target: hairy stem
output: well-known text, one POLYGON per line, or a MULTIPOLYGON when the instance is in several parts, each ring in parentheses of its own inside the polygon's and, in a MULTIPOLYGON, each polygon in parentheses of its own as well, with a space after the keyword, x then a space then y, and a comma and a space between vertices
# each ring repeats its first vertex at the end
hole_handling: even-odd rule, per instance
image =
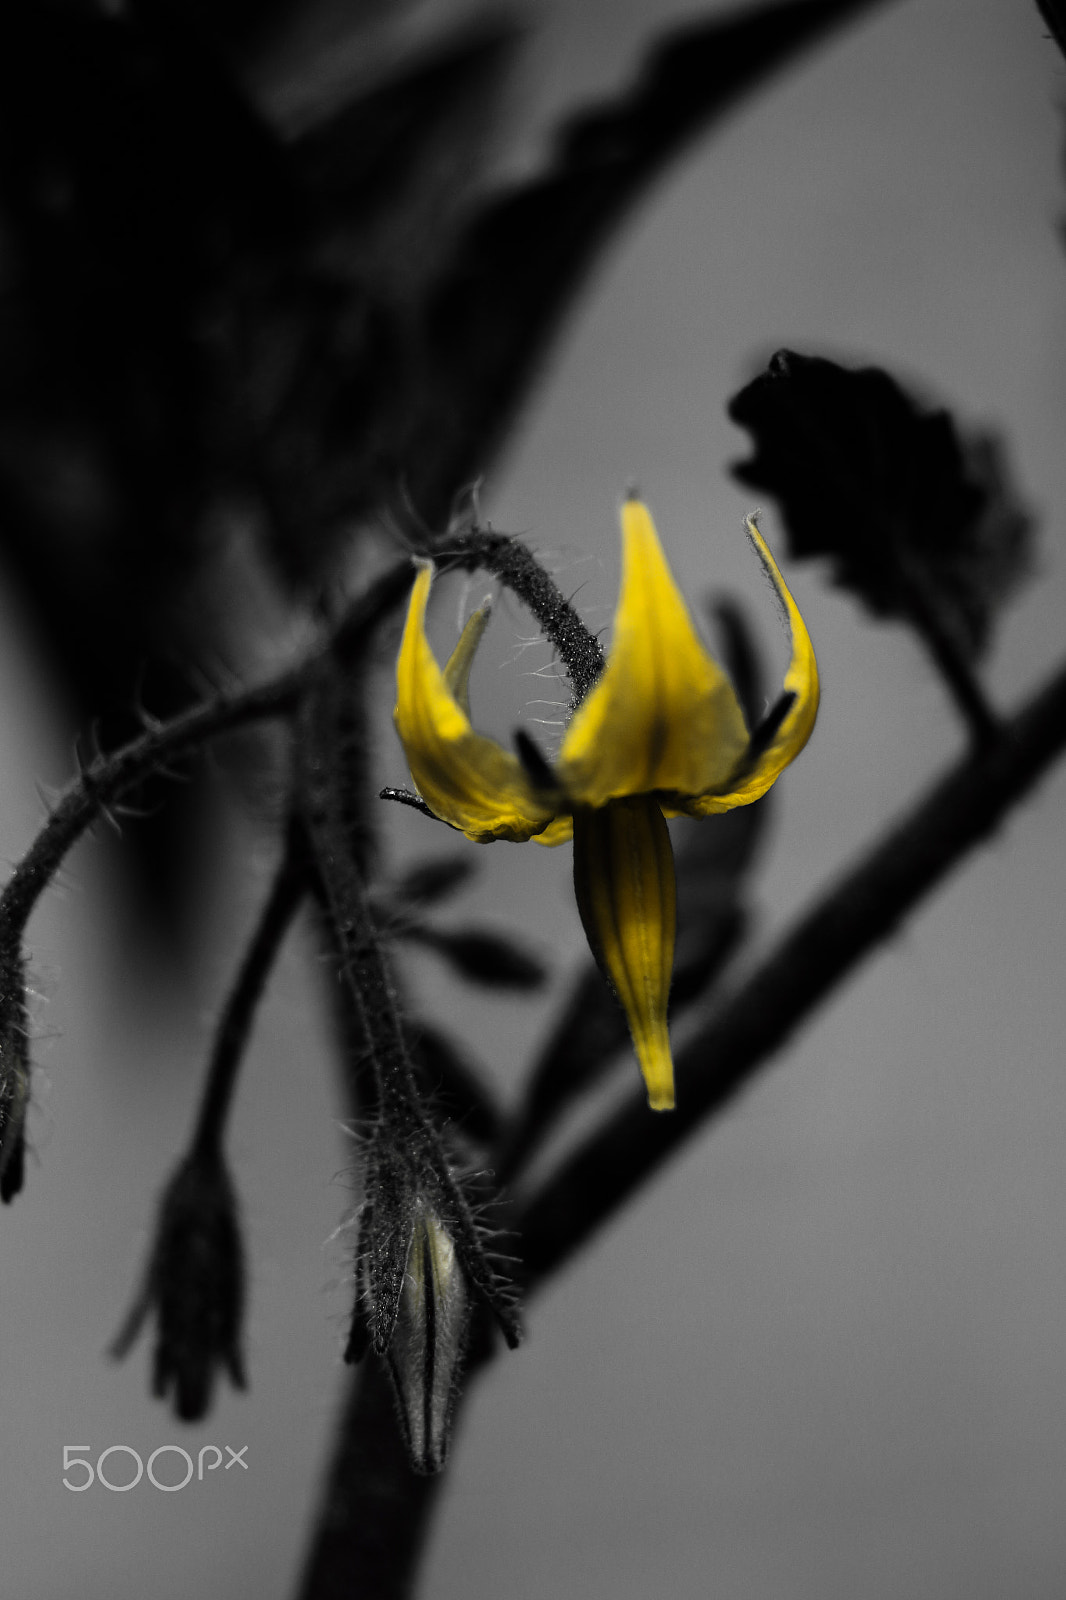
POLYGON ((408 564, 401 563, 388 570, 369 590, 352 604, 323 650, 264 685, 231 695, 222 695, 154 728, 114 753, 98 756, 65 791, 26 855, 22 858, 0 896, 0 928, 5 938, 19 940, 38 900, 74 844, 108 807, 163 765, 196 749, 222 734, 255 721, 290 716, 321 672, 324 661, 346 662, 362 648, 369 628, 400 600, 411 579, 408 564))
POLYGON ((512 536, 486 528, 477 527, 449 542, 448 553, 461 565, 483 567, 493 573, 526 604, 559 654, 571 681, 574 707, 583 699, 604 668, 604 656, 599 642, 584 625, 576 611, 528 548, 512 536))
POLYGON ((227 1116, 255 1013, 279 949, 306 892, 306 875, 289 841, 251 941, 246 950, 218 1026, 192 1143, 192 1154, 205 1154, 220 1149, 227 1116))

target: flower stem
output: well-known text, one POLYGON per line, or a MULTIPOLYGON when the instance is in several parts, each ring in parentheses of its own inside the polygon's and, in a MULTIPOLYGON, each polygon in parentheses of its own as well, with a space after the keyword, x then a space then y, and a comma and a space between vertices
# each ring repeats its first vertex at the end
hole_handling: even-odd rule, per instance
POLYGON ((461 565, 481 566, 490 571, 518 596, 534 615, 561 658, 571 681, 574 707, 583 699, 602 671, 604 664, 603 652, 597 639, 585 626, 578 614, 528 548, 512 536, 488 528, 475 527, 448 544, 448 551, 461 565))
POLYGON ((203 1155, 220 1149, 230 1105, 255 1012, 281 944, 306 893, 307 877, 290 839, 219 1022, 191 1148, 191 1155, 203 1155))

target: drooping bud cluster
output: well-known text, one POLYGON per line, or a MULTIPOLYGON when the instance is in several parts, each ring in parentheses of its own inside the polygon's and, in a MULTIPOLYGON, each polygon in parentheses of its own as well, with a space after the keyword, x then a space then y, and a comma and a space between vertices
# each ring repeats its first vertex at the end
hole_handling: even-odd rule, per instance
POLYGON ((178 1168, 161 1200, 154 1244, 142 1290, 111 1350, 116 1360, 127 1354, 152 1309, 157 1323, 152 1388, 157 1399, 172 1395, 176 1415, 187 1422, 200 1419, 209 1409, 218 1369, 226 1370, 236 1388, 246 1387, 241 1338, 244 1298, 243 1256, 234 1190, 220 1157, 213 1154, 189 1156, 178 1168))

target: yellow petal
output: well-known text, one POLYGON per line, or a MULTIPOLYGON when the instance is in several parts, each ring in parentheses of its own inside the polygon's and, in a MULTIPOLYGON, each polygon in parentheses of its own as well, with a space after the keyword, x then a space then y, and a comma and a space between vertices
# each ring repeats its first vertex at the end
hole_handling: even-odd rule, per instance
POLYGON ((629 500, 622 511, 623 554, 622 578, 611 649, 603 674, 575 714, 562 744, 557 770, 564 793, 575 804, 597 807, 614 798, 663 790, 698 795, 725 783, 737 767, 749 742, 746 723, 728 678, 702 645, 663 554, 649 511, 641 502, 629 500))
POLYGON ((491 616, 491 602, 487 600, 469 618, 453 651, 443 671, 444 682, 467 717, 470 715, 469 682, 475 655, 491 616))
POLYGON ((671 843, 661 809, 652 797, 619 799, 600 809, 581 808, 574 813, 574 877, 577 902, 590 948, 623 1007, 647 1088, 649 1104, 655 1111, 674 1108, 673 1066, 667 1023, 667 1005, 672 974, 676 921, 676 886, 671 843))
MULTIPOLYGON (((412 591, 397 666, 397 695, 395 722, 416 786, 433 813, 479 843, 503 838, 522 842, 543 829, 553 819, 554 809, 540 801, 518 759, 490 738, 476 733, 435 659, 425 631, 425 616, 432 576, 432 564, 421 563, 412 591)), ((483 625, 474 614, 448 667, 457 688, 462 694, 469 671, 470 640, 483 625)))
POLYGON ((566 813, 558 816, 539 833, 533 836, 534 842, 549 847, 554 847, 570 841, 573 835, 573 826, 572 817, 566 813))
POLYGON ((750 803, 760 798, 801 751, 812 734, 818 711, 820 690, 817 664, 808 631, 773 557, 752 517, 747 517, 747 527, 750 539, 770 579, 787 618, 792 638, 792 659, 784 680, 784 690, 796 697, 769 745, 725 792, 699 796, 684 806, 689 815, 705 816, 750 803))

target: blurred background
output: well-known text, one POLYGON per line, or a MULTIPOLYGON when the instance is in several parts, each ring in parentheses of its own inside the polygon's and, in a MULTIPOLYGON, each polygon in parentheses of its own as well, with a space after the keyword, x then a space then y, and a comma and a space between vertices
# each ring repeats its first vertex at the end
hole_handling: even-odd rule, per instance
MULTIPOLYGON (((1060 772, 804 1030, 730 1116, 690 1147, 530 1308, 527 1344, 480 1378, 460 1424, 421 1583, 426 1599, 641 1600, 652 1591, 685 1600, 1059 1597, 1066 1581, 1066 1174, 1064 774, 1060 772)), ((617 589, 617 505, 627 483, 640 482, 685 593, 728 592, 743 602, 777 674, 788 651, 740 530, 751 501, 726 470, 749 450, 724 405, 780 345, 856 364, 877 361, 967 422, 1003 429, 1022 494, 1040 523, 1034 577, 1003 619, 986 674, 994 700, 1009 708, 1047 676, 1063 648, 1066 371, 1063 134, 1066 73, 1034 7, 1001 0, 893 0, 831 37, 735 109, 652 193, 578 306, 482 500, 495 525, 530 539, 595 628, 608 627, 617 589)), ((269 832, 219 786, 224 841, 182 985, 162 983, 109 879, 119 845, 105 834, 80 847, 30 927, 37 1089, 26 1192, 0 1220, 0 1501, 7 1509, 3 1590, 32 1600, 205 1593, 283 1600, 293 1591, 343 1380, 351 1234, 337 1233, 357 1193, 309 939, 293 937, 263 1010, 239 1093, 230 1151, 248 1232, 250 1394, 223 1393, 206 1423, 184 1429, 147 1396, 145 1347, 117 1368, 104 1357, 140 1271, 159 1188, 187 1134, 210 1029, 274 859, 269 832), (178 1493, 64 1489, 63 1446, 154 1448, 248 1445, 248 1470, 220 1471, 178 1493)), ((757 875, 758 950, 963 751, 963 733, 917 642, 898 625, 874 625, 808 565, 787 574, 820 656, 825 695, 814 741, 780 785, 757 875)), ((529 8, 530 31, 510 105, 500 174, 526 172, 564 108, 618 89, 632 74, 651 26, 694 15, 694 7, 547 0, 529 8)), ((42 816, 37 783, 60 784, 71 770, 69 731, 35 630, 4 595, 0 851, 14 863, 42 816)), ((553 964, 555 996, 584 949, 569 882, 569 853, 495 846, 460 906, 499 927, 518 924, 553 964)), ((424 1003, 457 1018, 504 1097, 513 1097, 546 1022, 545 1001, 469 1000, 428 954, 410 961, 424 1003)), ((259 56, 248 78, 269 115, 289 118, 349 61, 344 8, 308 6, 305 24, 259 56)), ((473 688, 483 726, 555 716, 527 620, 502 601, 473 688)), ((396 865, 452 847, 421 817, 389 813, 386 853, 396 865)), ((390 727, 387 672, 375 769, 384 785, 408 778, 390 727)), ((441 648, 481 580, 439 608, 441 648)), ((408 14, 427 36, 459 13, 436 3, 408 14)), ((769 507, 763 531, 783 547, 769 507)))

